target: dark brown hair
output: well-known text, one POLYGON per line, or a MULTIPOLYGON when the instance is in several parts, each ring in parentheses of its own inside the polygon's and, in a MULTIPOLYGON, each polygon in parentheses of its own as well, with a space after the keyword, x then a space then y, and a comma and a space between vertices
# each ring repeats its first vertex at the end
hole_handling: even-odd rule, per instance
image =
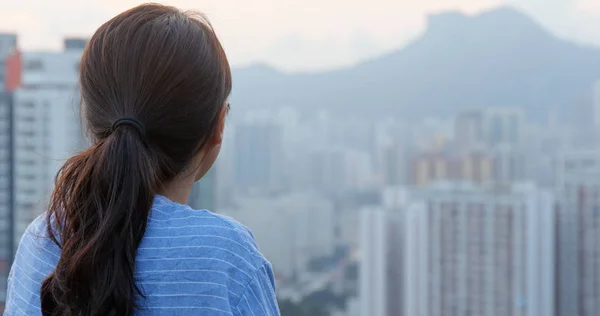
POLYGON ((186 170, 192 159, 217 131, 218 120, 231 90, 231 72, 224 52, 208 21, 199 15, 180 11, 176 8, 148 3, 126 11, 101 26, 88 43, 80 64, 80 82, 82 98, 82 116, 93 140, 93 145, 87 150, 69 159, 58 173, 47 216, 49 237, 61 248, 61 256, 55 269, 41 285, 41 302, 44 315, 131 315, 136 309, 136 294, 143 295, 135 283, 134 275, 136 251, 145 231, 147 218, 155 196, 162 186, 186 170), (143 125, 138 127, 130 121, 114 126, 114 122, 128 118, 143 125))

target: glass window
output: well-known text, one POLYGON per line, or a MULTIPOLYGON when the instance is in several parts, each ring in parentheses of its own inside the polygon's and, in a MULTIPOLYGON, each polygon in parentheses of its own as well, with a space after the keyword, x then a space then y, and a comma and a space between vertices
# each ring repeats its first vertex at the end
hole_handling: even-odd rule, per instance
POLYGON ((33 59, 32 60, 28 60, 25 62, 24 69, 28 71, 37 71, 42 70, 44 69, 44 65, 42 61, 41 60, 33 59))

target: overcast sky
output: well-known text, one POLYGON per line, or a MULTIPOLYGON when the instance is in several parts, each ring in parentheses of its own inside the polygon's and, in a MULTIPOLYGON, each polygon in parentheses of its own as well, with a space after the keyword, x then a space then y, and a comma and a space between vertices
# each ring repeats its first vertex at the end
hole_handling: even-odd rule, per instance
MULTIPOLYGON (((510 3, 523 9, 561 36, 600 45, 600 0, 264 0, 170 0, 157 2, 205 12, 213 23, 234 65, 239 66, 257 62, 264 62, 286 70, 311 70, 338 67, 356 62, 400 47, 423 30, 427 14, 448 10, 460 10, 471 14, 503 4, 510 3)), ((145 1, 121 0, 0 0, 0 31, 17 32, 21 48, 27 50, 55 50, 60 48, 63 36, 90 36, 100 24, 120 12, 145 1)))

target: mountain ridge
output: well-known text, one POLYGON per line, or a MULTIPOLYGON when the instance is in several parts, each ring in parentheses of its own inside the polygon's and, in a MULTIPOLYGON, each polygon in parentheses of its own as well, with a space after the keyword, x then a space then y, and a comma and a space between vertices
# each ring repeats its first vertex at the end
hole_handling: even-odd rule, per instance
POLYGON ((562 40, 544 29, 541 25, 520 11, 504 6, 471 16, 456 12, 442 12, 428 16, 427 27, 423 34, 397 51, 363 62, 351 67, 315 73, 284 73, 265 65, 234 70, 234 91, 232 99, 251 108, 293 106, 303 110, 329 109, 333 114, 360 116, 392 116, 401 117, 448 116, 466 108, 484 108, 490 106, 520 106, 534 117, 549 111, 567 112, 570 105, 589 89, 594 81, 600 79, 600 49, 562 40))

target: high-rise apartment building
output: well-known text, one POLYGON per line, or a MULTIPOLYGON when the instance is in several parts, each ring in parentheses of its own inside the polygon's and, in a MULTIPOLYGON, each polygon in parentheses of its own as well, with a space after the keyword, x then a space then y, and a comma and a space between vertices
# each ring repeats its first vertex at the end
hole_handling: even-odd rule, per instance
POLYGON ((383 191, 383 204, 379 207, 372 207, 361 210, 360 215, 360 237, 359 241, 360 253, 359 290, 360 315, 391 316, 410 315, 403 312, 406 308, 406 300, 414 289, 406 288, 407 282, 413 276, 405 274, 411 261, 406 258, 412 255, 414 244, 410 244, 410 236, 408 232, 408 224, 415 224, 407 221, 409 214, 424 211, 424 205, 418 202, 410 201, 407 190, 400 188, 390 188, 383 191))
POLYGON ((483 112, 483 140, 490 146, 495 146, 503 144, 510 144, 515 145, 522 141, 524 124, 524 110, 517 108, 507 108, 495 108, 489 109, 483 112))
MULTIPOLYGON (((596 132, 600 131, 600 80, 595 82, 592 86, 591 111, 584 113, 585 114, 591 114, 591 120, 596 132)), ((584 121, 590 118, 581 117, 580 119, 584 121)), ((582 124, 585 122, 578 122, 582 124)))
POLYGON ((484 138, 483 131, 484 125, 483 118, 483 113, 480 111, 467 111, 458 114, 455 120, 455 138, 457 147, 463 150, 471 150, 479 147, 483 144, 484 138))
POLYGON ((590 150, 574 151, 562 154, 558 164, 557 189, 560 194, 560 202, 558 206, 557 237, 557 316, 591 316, 600 314, 600 150, 592 149, 590 150))
POLYGON ((360 223, 360 240, 359 244, 361 252, 361 259, 359 275, 359 291, 361 315, 384 316, 388 316, 387 309, 388 295, 387 290, 388 282, 387 271, 389 263, 388 243, 394 243, 394 240, 389 240, 387 235, 389 218, 390 216, 384 209, 366 209, 361 212, 360 223))
POLYGON ((13 34, 0 33, 0 311, 2 313, 6 294, 6 283, 12 258, 14 251, 13 247, 14 243, 13 238, 13 220, 14 214, 13 201, 13 194, 12 159, 13 155, 12 144, 12 120, 13 100, 12 89, 13 79, 9 73, 13 63, 18 54, 17 49, 17 36, 13 34))
POLYGON ((75 152, 85 146, 79 121, 79 108, 80 98, 77 84, 80 58, 82 53, 82 49, 66 49, 59 52, 27 52, 22 54, 20 83, 14 93, 14 109, 12 118, 14 123, 14 161, 13 170, 14 174, 15 202, 14 234, 16 243, 29 223, 44 210, 48 196, 51 192, 55 175, 64 161, 75 152))
POLYGON ((485 315, 526 316, 554 315, 554 238, 555 228, 552 195, 528 185, 517 185, 501 188, 476 188, 469 186, 446 184, 414 191, 411 198, 426 202, 425 211, 410 209, 407 215, 406 270, 406 299, 404 315, 421 316, 485 315))
POLYGON ((282 147, 282 130, 279 126, 265 122, 249 122, 240 124, 235 126, 235 136, 234 140, 235 146, 235 160, 234 164, 235 174, 235 185, 239 188, 245 190, 269 190, 278 189, 282 183, 283 154, 282 147))
POLYGON ((494 177, 496 182, 507 184, 524 181, 528 178, 528 167, 527 154, 524 148, 525 137, 524 126, 524 110, 516 108, 494 108, 484 111, 484 138, 492 156, 494 161, 494 177))
POLYGON ((397 144, 391 144, 393 145, 386 146, 382 149, 380 166, 383 184, 387 186, 392 186, 407 185, 409 181, 408 170, 407 149, 403 148, 397 144))

